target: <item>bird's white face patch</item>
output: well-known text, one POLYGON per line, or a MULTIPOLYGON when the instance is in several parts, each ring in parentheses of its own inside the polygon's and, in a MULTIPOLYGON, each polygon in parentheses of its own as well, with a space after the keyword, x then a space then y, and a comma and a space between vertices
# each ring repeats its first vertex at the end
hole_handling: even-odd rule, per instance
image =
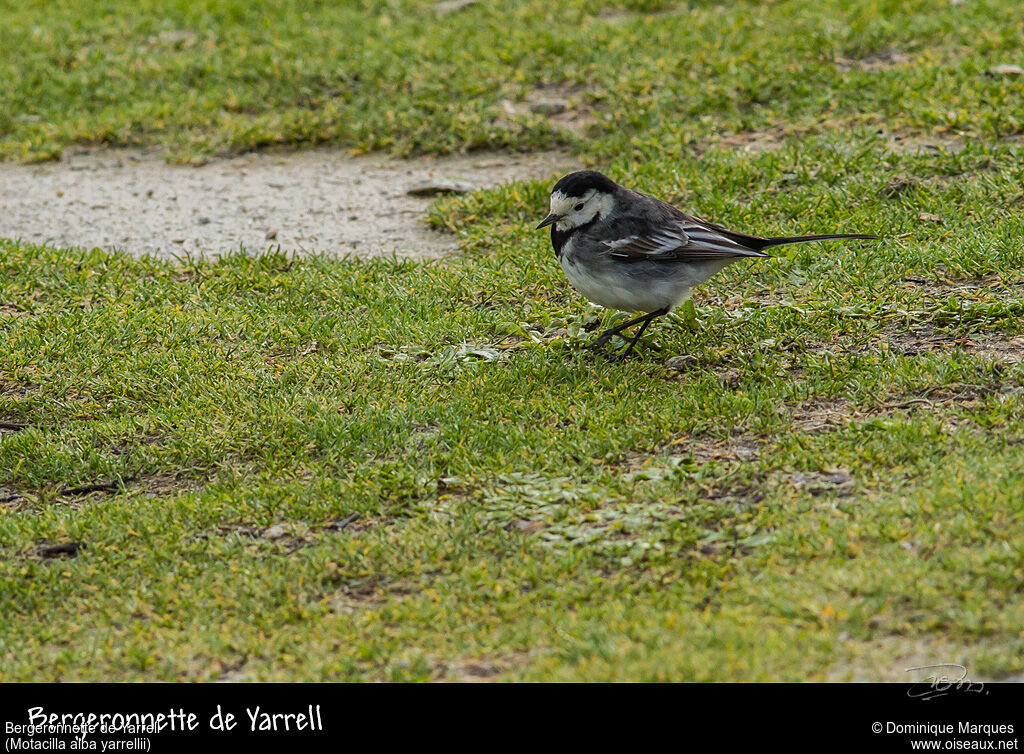
POLYGON ((613 201, 612 195, 607 193, 599 192, 595 189, 590 189, 581 197, 567 196, 560 191, 552 192, 550 199, 550 212, 561 217, 555 224, 556 228, 561 231, 567 231, 585 224, 594 219, 599 214, 605 217, 611 209, 613 201))

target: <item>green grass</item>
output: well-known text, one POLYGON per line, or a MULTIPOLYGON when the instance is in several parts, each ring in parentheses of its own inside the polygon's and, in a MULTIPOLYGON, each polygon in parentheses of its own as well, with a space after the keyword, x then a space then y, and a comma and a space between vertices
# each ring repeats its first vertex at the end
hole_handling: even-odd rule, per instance
POLYGON ((885 0, 873 2, 617 2, 586 0, 479 3, 453 15, 438 16, 429 0, 363 0, 359 2, 147 2, 2 0, 0 44, 0 157, 46 160, 68 143, 168 145, 174 159, 201 159, 212 153, 272 146, 331 143, 362 150, 439 151, 493 147, 528 149, 572 140, 536 114, 509 117, 499 105, 504 100, 518 101, 538 85, 570 88, 593 113, 591 152, 643 164, 678 160, 717 131, 776 126, 816 130, 830 122, 848 127, 962 130, 985 138, 1018 133, 1024 128, 1020 78, 985 76, 991 66, 1018 60, 1024 22, 1013 2, 969 2, 953 9, 946 0, 885 0), (898 50, 894 66, 856 65, 843 74, 836 63, 884 57, 898 50))
POLYGON ((985 76, 990 66, 1019 60, 1022 21, 1013 2, 772 3, 483 3, 438 20, 428 3, 378 2, 354 6, 150 3, 132 15, 111 4, 5 4, 0 69, 0 154, 40 160, 75 142, 165 144, 177 160, 277 144, 422 151, 500 147, 531 149, 572 140, 582 155, 620 179, 731 226, 767 233, 876 231, 884 242, 785 247, 775 259, 735 265, 703 288, 692 306, 652 328, 636 359, 618 366, 583 350, 598 315, 569 290, 536 223, 545 212, 549 182, 521 183, 436 204, 430 220, 459 233, 465 254, 437 263, 242 256, 185 265, 0 240, 0 422, 29 425, 0 438, 0 672, 4 680, 670 679, 685 680, 896 679, 920 660, 967 663, 973 677, 1003 677, 1024 672, 1024 453, 1024 258, 1020 151, 1022 78, 985 76), (537 115, 502 121, 491 109, 503 99, 521 100, 539 84, 568 87, 593 110, 588 139, 569 138, 537 115), (721 135, 777 128, 778 148, 744 153, 721 135), (950 148, 914 154, 892 144, 892 136, 938 140, 950 148), (84 542, 76 557, 43 557, 44 546, 84 542), (67 489, 108 481, 117 489, 76 496, 67 489), (665 364, 683 353, 696 358, 681 372, 665 364), (893 66, 870 62, 896 49, 893 66))

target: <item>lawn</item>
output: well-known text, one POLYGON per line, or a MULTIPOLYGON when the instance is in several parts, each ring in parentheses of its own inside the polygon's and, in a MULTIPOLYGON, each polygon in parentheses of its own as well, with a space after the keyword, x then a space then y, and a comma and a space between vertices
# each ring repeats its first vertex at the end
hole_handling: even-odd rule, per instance
POLYGON ((1024 163, 1023 19, 1017 1, 483 2, 443 15, 430 2, 292 3, 24 2, 1 1, 0 156, 9 160, 52 160, 68 145, 162 145, 177 162, 249 150, 325 145, 402 154, 565 146, 617 179, 736 229, 767 234, 877 232, 884 240, 781 247, 772 259, 737 263, 698 291, 693 304, 651 327, 633 359, 618 365, 584 349, 596 326, 616 316, 589 306, 570 290, 541 231, 552 179, 524 182, 437 202, 429 221, 460 236, 459 256, 427 262, 266 255, 184 263, 0 240, 0 680, 909 680, 906 667, 961 661, 974 677, 1003 678, 1024 673, 1024 163), (571 102, 573 130, 526 105, 541 94, 571 102))

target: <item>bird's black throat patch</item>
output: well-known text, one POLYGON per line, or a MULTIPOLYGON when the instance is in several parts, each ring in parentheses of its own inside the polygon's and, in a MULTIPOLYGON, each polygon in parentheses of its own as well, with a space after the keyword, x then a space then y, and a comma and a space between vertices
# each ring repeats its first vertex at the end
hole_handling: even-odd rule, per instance
POLYGON ((557 223, 551 226, 551 235, 552 245, 556 255, 556 258, 560 258, 563 248, 574 235, 594 225, 600 218, 602 214, 598 213, 588 222, 565 231, 556 229, 557 223))

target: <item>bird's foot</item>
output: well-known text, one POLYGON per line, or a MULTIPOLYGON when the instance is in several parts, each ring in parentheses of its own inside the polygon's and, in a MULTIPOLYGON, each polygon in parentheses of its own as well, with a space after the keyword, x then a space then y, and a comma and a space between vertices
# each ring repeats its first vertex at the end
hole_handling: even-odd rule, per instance
POLYGON ((610 342, 616 335, 624 341, 632 342, 633 338, 629 334, 624 334, 624 330, 634 323, 626 323, 628 325, 612 328, 602 333, 592 342, 586 348, 590 350, 599 350, 610 342))
POLYGON ((619 362, 625 359, 631 352, 653 319, 667 313, 669 309, 665 308, 641 316, 615 327, 609 329, 602 333, 587 347, 591 350, 595 350, 601 348, 617 335, 629 343, 621 352, 608 358, 613 361, 619 362), (622 333, 637 323, 641 325, 636 334, 631 337, 622 333))
POLYGON ((633 339, 626 347, 621 350, 606 357, 609 362, 614 363, 622 363, 630 356, 633 351, 637 341, 633 339))

